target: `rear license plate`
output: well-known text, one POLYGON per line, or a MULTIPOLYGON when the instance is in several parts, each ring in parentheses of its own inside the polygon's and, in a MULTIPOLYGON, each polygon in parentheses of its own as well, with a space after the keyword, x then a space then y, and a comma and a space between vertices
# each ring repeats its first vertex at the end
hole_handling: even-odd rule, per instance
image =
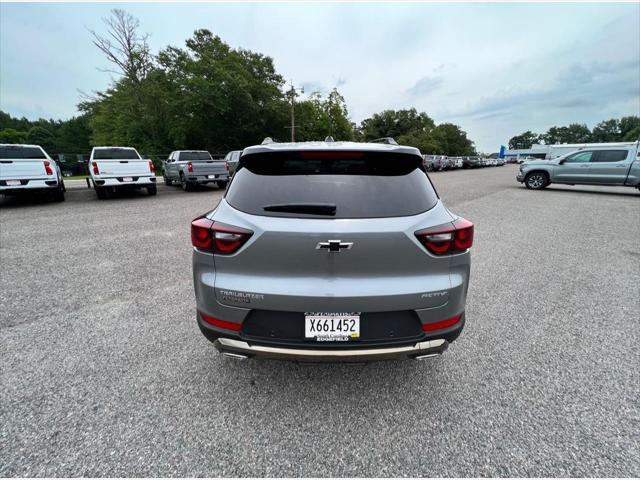
POLYGON ((360 336, 360 313, 334 313, 310 312, 305 314, 305 339, 314 339, 317 341, 346 341, 358 339, 360 336))
POLYGON ((217 178, 217 175, 208 175, 209 180, 210 179, 214 179, 217 178))
POLYGON ((133 178, 131 177, 124 177, 123 180, 125 182, 132 182, 133 180, 133 178))
POLYGON ((20 180, 7 180, 6 183, 7 186, 14 186, 21 185, 21 184, 20 180))

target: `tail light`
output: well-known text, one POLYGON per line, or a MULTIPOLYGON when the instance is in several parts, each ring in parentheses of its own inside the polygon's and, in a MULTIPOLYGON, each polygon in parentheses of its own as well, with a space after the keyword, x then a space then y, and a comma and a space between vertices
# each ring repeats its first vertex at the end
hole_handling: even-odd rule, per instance
POLYGON ((455 221, 442 227, 429 228, 415 232, 416 237, 430 252, 436 255, 444 255, 464 252, 473 245, 474 224, 464 218, 460 218, 455 221))
POLYGON ((230 173, 230 166, 228 161, 226 161, 225 164, 226 170, 229 175, 230 173))
POLYGON ((150 172, 153 173, 155 173, 155 167, 152 161, 149 161, 150 172))
POLYGON ((188 162, 187 165, 187 170, 189 173, 193 173, 193 166, 192 162, 188 162))
POLYGON ((446 329, 451 327, 457 324, 461 320, 462 314, 460 314, 445 320, 439 321, 432 323, 422 324, 422 330, 426 332, 431 332, 433 331, 446 329))
POLYGON ((226 255, 234 253, 252 236, 253 232, 249 230, 237 227, 215 223, 204 216, 193 221, 191 225, 191 231, 192 245, 200 250, 212 253, 226 255))
POLYGON ((100 174, 99 169, 97 163, 98 162, 94 162, 96 161, 92 162, 92 167, 93 173, 94 175, 98 175, 100 174))
POLYGON ((201 312, 198 312, 204 321, 216 327, 234 331, 239 331, 242 327, 242 323, 236 323, 223 320, 207 315, 201 312))
POLYGON ((52 169, 49 161, 44 161, 44 165, 46 173, 46 175, 53 175, 53 171, 52 169))

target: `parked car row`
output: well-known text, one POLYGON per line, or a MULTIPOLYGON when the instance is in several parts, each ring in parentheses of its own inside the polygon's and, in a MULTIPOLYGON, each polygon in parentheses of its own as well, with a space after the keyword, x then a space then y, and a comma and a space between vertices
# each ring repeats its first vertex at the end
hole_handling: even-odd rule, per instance
POLYGON ((477 168, 491 166, 501 166, 505 165, 505 160, 501 158, 485 158, 477 156, 451 157, 440 155, 423 155, 423 158, 425 169, 430 172, 466 168, 477 168))
MULTIPOLYGON (((7 144, 0 144, 0 193, 6 196, 24 194, 43 193, 54 201, 64 201, 65 188, 64 179, 59 164, 39 145, 7 144)), ((136 149, 131 147, 101 146, 93 148, 88 161, 88 170, 87 185, 95 190, 98 199, 106 199, 117 190, 130 189, 145 189, 149 195, 157 195, 157 179, 154 163, 148 159, 143 159, 136 149)), ((215 160, 207 150, 181 150, 172 152, 163 163, 162 176, 166 185, 179 184, 186 192, 198 185, 214 183, 221 189, 226 188, 230 175, 235 169, 241 151, 230 152, 225 160, 215 160)))

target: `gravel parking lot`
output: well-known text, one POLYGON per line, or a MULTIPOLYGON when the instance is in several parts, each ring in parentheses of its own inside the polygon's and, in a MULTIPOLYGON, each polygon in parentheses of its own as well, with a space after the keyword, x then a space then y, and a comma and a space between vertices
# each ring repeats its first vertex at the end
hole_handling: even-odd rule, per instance
POLYGON ((363 366, 331 365, 305 366, 281 362, 235 361, 221 357, 197 329, 191 276, 189 220, 214 207, 222 193, 213 188, 190 193, 162 185, 156 198, 140 193, 100 202, 87 188, 71 188, 63 205, 0 199, 0 361, 0 476, 636 476, 640 475, 639 332, 640 292, 640 195, 633 189, 553 186, 544 191, 528 191, 515 181, 516 166, 435 173, 431 177, 448 207, 477 224, 465 331, 442 357, 432 361, 375 363, 363 366))

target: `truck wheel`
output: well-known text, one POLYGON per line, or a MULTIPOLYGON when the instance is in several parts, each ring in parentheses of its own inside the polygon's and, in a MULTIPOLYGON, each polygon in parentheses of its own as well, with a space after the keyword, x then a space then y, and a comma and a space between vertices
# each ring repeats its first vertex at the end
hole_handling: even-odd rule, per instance
POLYGON ((51 199, 55 202, 63 202, 65 199, 65 193, 63 185, 61 185, 53 191, 51 193, 51 199))
POLYGON ((186 191, 191 191, 192 189, 192 184, 186 180, 185 176, 181 173, 180 175, 181 185, 183 190, 186 191))
POLYGON ((544 189, 550 184, 547 174, 540 172, 532 172, 527 174, 524 181, 526 188, 531 189, 544 189))
POLYGON ((157 187, 156 185, 153 185, 146 187, 147 192, 149 196, 152 196, 157 194, 157 187))
POLYGON ((169 179, 163 174, 164 184, 167 186, 171 186, 173 184, 173 180, 169 179))
POLYGON ((228 183, 227 181, 217 181, 216 183, 219 189, 225 189, 228 183))
POLYGON ((97 197, 99 200, 103 200, 108 198, 108 194, 106 189, 102 187, 96 187, 96 191, 97 197))

